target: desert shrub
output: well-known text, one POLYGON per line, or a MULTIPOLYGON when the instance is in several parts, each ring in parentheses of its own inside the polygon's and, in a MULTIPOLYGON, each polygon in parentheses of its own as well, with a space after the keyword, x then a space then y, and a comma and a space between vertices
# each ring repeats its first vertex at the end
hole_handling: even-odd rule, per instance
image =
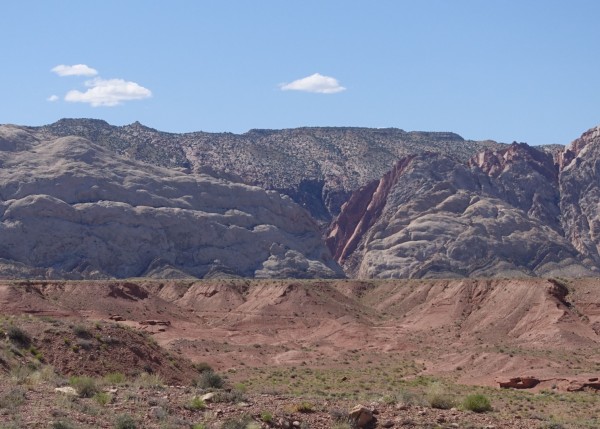
POLYGON ((192 426, 192 429, 208 429, 205 427, 207 426, 202 423, 197 423, 192 426))
POLYGON ((77 345, 79 349, 88 350, 92 349, 94 345, 94 343, 92 340, 84 339, 81 338, 77 340, 77 345))
POLYGON ((77 376, 69 378, 69 383, 77 392, 80 397, 89 398, 93 397, 99 390, 95 380, 93 378, 84 376, 77 376))
POLYGON ((333 424, 332 429, 358 429, 358 426, 354 420, 347 418, 344 420, 337 421, 333 424))
POLYGON ((99 404, 103 406, 111 402, 112 398, 108 393, 104 392, 97 392, 93 397, 94 400, 99 404))
POLYGON ((338 409, 332 409, 329 413, 334 423, 331 429, 359 429, 357 421, 352 418, 346 410, 338 409))
POLYGON ((19 406, 25 402, 25 390, 18 388, 14 388, 7 392, 7 393, 0 397, 0 408, 4 408, 9 409, 15 408, 19 406))
POLYGON ((77 427, 68 421, 63 420, 59 420, 54 422, 53 422, 51 426, 52 429, 74 429, 77 427))
POLYGON ((31 339, 29 335, 22 329, 16 326, 12 325, 7 329, 6 334, 11 341, 21 346, 26 347, 30 345, 31 339))
POLYGON ((295 411, 302 413, 310 413, 314 412, 314 405, 309 402, 304 401, 294 406, 295 411))
POLYGON ((449 409, 455 406, 455 401, 453 397, 446 392, 442 385, 438 383, 433 383, 429 388, 427 394, 427 399, 429 403, 432 408, 441 409, 449 409))
POLYGON ((199 378, 196 383, 198 387, 203 388, 219 388, 223 387, 224 381, 222 377, 218 374, 211 370, 208 370, 201 373, 199 378))
POLYGON ((164 384, 163 380, 157 374, 141 373, 136 380, 136 385, 149 388, 163 388, 164 384))
POLYGON ((242 392, 235 390, 230 391, 220 391, 216 392, 214 397, 212 398, 213 402, 218 403, 236 403, 244 401, 244 396, 242 392))
POLYGON ((82 325, 77 325, 73 326, 73 331, 76 336, 80 338, 86 339, 92 337, 92 334, 89 329, 82 325))
POLYGON ((123 373, 117 372, 113 373, 110 373, 104 376, 104 379, 107 383, 112 384, 122 384, 126 382, 127 380, 126 376, 123 373))
POLYGON ((463 408, 478 413, 487 412, 492 410, 491 404, 488 398, 481 394, 471 394, 466 397, 463 402, 463 408))
POLYGON ((213 371, 212 367, 206 362, 199 362, 194 364, 194 368, 200 373, 208 371, 213 371))
POLYGON ((242 417, 235 419, 229 419, 223 422, 222 426, 221 424, 221 429, 245 429, 252 423, 252 419, 250 417, 246 416, 242 416, 242 417))
POLYGON ((247 392, 247 386, 243 383, 237 383, 232 387, 236 390, 240 392, 245 393, 247 392))
POLYGON ((188 404, 187 408, 191 410, 198 411, 203 410, 207 407, 206 406, 205 402, 199 397, 195 397, 191 399, 191 400, 188 404))
POLYGON ((165 420, 168 417, 169 413, 167 409, 161 406, 155 406, 151 409, 151 413, 153 417, 154 418, 161 421, 165 420))
POLYGON ((267 411, 263 411, 260 413, 260 417, 263 422, 267 423, 271 423, 273 420, 273 416, 271 412, 267 411))
POLYGON ((117 417, 115 425, 115 429, 136 429, 137 427, 136 421, 130 416, 128 415, 121 415, 117 417))

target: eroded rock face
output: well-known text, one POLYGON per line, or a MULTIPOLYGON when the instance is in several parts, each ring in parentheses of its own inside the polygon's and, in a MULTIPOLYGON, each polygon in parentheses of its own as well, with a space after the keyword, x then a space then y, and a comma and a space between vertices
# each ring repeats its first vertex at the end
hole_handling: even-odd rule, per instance
POLYGON ((364 278, 398 278, 490 276, 507 277, 518 276, 583 275, 590 274, 578 252, 563 235, 560 220, 558 184, 558 170, 554 165, 552 157, 525 145, 514 144, 501 152, 483 153, 466 165, 439 154, 425 154, 403 160, 388 174, 353 194, 332 227, 328 237, 329 248, 349 275, 364 278))
POLYGON ((589 130, 568 146, 560 159, 560 171, 559 185, 561 198, 560 203, 560 208, 562 212, 562 224, 566 237, 573 245, 586 259, 587 263, 593 266, 600 266, 600 126, 589 130))
POLYGON ((21 129, 0 126, 0 275, 8 277, 71 278, 92 278, 152 276, 159 277, 203 277, 208 274, 215 277, 222 273, 227 276, 259 277, 339 277, 344 275, 322 242, 317 225, 306 212, 289 199, 275 192, 201 175, 193 175, 126 160, 82 138, 68 137, 45 141, 21 129))

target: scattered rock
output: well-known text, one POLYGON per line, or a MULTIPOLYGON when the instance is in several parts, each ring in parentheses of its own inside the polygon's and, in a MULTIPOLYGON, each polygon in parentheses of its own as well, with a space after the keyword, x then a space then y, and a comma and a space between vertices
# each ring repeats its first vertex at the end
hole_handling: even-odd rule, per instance
POLYGON ((153 326, 158 325, 167 326, 171 326, 171 322, 167 320, 144 320, 139 322, 140 325, 148 325, 153 326))
POLYGON ((209 403, 213 402, 214 398, 215 398, 216 394, 212 392, 208 392, 210 393, 207 393, 201 397, 201 400, 205 402, 205 403, 209 403))
POLYGON ((110 315, 109 318, 110 320, 117 321, 123 321, 127 320, 122 316, 118 315, 110 315))
POLYGON ((349 413, 349 417, 356 423, 358 427, 363 428, 370 424, 374 419, 372 410, 369 409, 359 404, 352 409, 349 413))
POLYGON ((59 387, 54 389, 55 392, 61 393, 72 396, 78 396, 76 389, 70 386, 66 386, 64 387, 59 387))
POLYGON ((514 377, 516 378, 511 378, 507 381, 499 381, 499 386, 502 388, 527 389, 532 388, 539 384, 540 380, 534 377, 514 377))

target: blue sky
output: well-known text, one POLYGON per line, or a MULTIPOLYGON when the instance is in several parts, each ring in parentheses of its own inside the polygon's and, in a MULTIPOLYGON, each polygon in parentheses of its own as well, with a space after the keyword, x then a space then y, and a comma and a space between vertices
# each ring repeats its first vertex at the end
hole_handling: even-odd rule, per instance
POLYGON ((0 122, 39 126, 66 117, 94 117, 119 126, 137 121, 164 131, 181 132, 198 130, 244 132, 252 128, 285 128, 303 126, 344 126, 395 127, 407 130, 454 131, 469 139, 517 140, 533 144, 568 143, 587 129, 600 124, 600 24, 600 1, 509 0, 251 1, 133 1, 20 1, 4 2, 0 16, 0 43, 2 63, 0 122), (80 74, 60 76, 70 70, 80 74), (88 69, 70 67, 84 64, 88 69))

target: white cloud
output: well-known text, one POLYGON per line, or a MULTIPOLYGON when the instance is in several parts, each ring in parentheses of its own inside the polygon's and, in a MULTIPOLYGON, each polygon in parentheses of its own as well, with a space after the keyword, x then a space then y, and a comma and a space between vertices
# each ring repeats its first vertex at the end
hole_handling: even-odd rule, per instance
POLYGON ((90 88, 84 92, 73 90, 69 91, 65 96, 65 100, 71 102, 79 102, 88 103, 92 106, 115 106, 120 104, 124 101, 144 99, 152 96, 151 91, 134 82, 128 81, 121 79, 108 79, 96 78, 86 82, 85 85, 90 88))
POLYGON ((94 69, 84 64, 78 64, 74 65, 58 65, 50 70, 60 76, 84 76, 88 77, 95 76, 99 73, 94 69))
POLYGON ((56 95, 52 95, 47 98, 47 101, 52 102, 58 101, 59 99, 60 98, 56 95))
POLYGON ((346 88, 340 85, 337 79, 319 74, 318 72, 313 75, 280 85, 281 90, 287 91, 288 90, 292 90, 316 93, 331 94, 341 92, 346 90, 346 88))

